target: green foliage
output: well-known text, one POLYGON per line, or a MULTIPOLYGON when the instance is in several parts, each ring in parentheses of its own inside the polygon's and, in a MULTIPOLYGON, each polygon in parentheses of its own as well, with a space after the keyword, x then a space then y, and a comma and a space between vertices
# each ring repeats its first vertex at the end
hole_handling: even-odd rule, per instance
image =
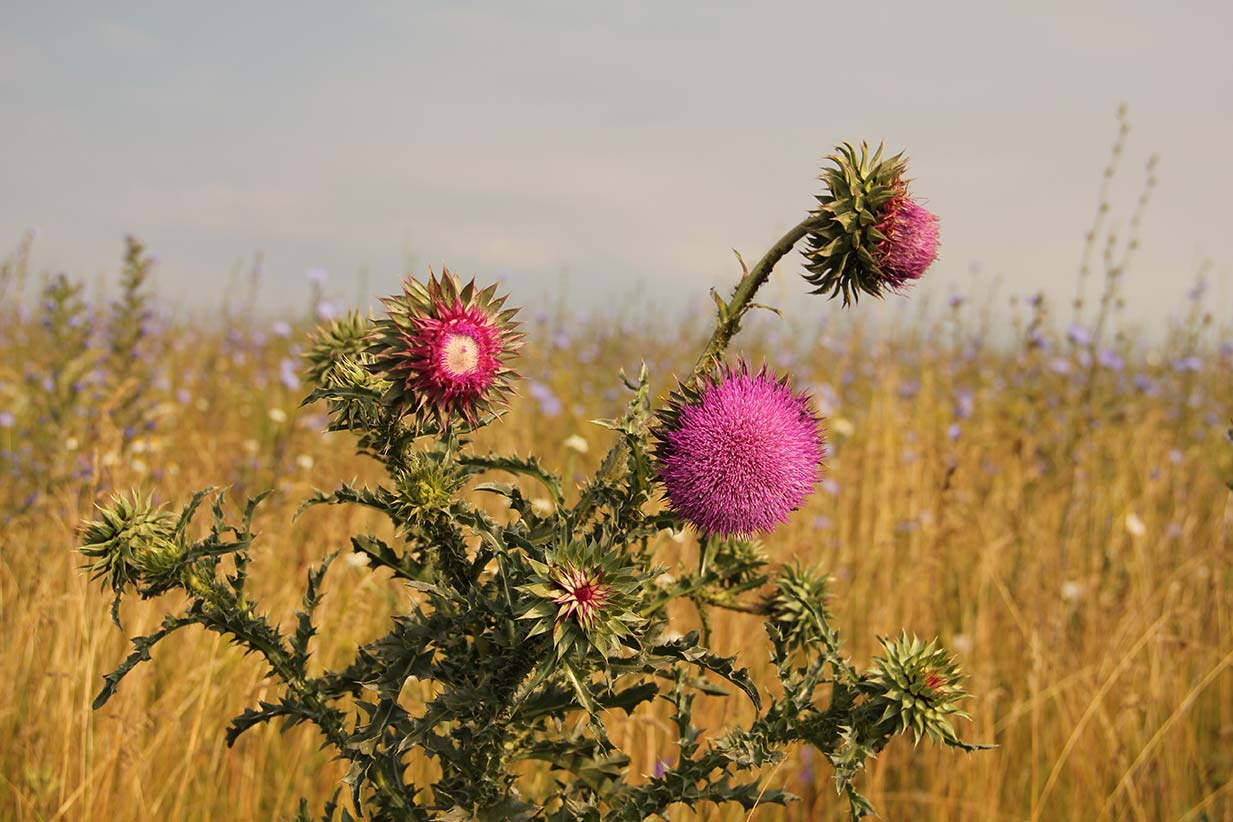
MULTIPOLYGON (((395 541, 357 534, 349 546, 374 568, 386 568, 412 593, 410 612, 395 618, 388 634, 361 647, 348 665, 310 676, 308 665, 316 608, 333 554, 309 573, 301 609, 289 631, 270 622, 253 604, 245 587, 258 497, 247 504, 239 526, 228 526, 222 493, 215 495, 209 531, 194 542, 189 532, 207 492, 200 492, 176 518, 140 498, 118 498, 81 532, 89 569, 119 596, 132 589, 145 598, 178 588, 189 596, 185 612, 167 618, 159 632, 133 640, 134 652, 108 679, 96 705, 106 703, 120 682, 166 636, 193 623, 216 632, 263 659, 282 691, 233 719, 226 742, 265 722, 311 723, 347 764, 346 796, 324 808, 325 817, 388 819, 639 819, 666 814, 669 806, 735 803, 746 810, 792 799, 765 784, 763 769, 781 761, 790 745, 812 744, 828 758, 855 817, 870 811, 853 784, 868 759, 908 728, 962 749, 947 720, 962 695, 956 668, 933 646, 903 640, 869 671, 859 671, 841 656, 838 633, 830 626, 823 573, 787 567, 768 576, 765 554, 756 541, 703 539, 698 569, 665 568, 655 559, 655 538, 683 526, 674 513, 656 509, 651 436, 653 413, 647 368, 624 382, 631 393, 625 414, 602 422, 616 437, 594 477, 573 490, 534 457, 472 451, 471 430, 494 421, 496 412, 480 403, 466 413, 444 413, 422 396, 408 396, 404 337, 416 333, 415 311, 441 298, 490 307, 508 324, 512 315, 493 294, 447 277, 390 299, 391 316, 374 324, 353 315, 319 330, 306 357, 314 389, 305 402, 325 400, 332 431, 350 431, 362 453, 380 462, 387 478, 372 488, 345 483, 305 500, 301 515, 320 505, 357 505, 383 513, 395 528, 395 541), (614 711, 633 712, 656 702, 668 706, 680 753, 674 765, 648 781, 635 785, 629 758, 612 744, 606 725, 614 711), (732 609, 765 620, 782 694, 772 697, 759 689, 739 662, 707 647, 710 612, 732 609), (756 718, 715 736, 692 723, 697 694, 748 699, 756 718), (673 631, 669 608, 677 600, 693 603, 702 630, 673 631), (429 785, 405 780, 412 755, 433 760, 438 775, 429 785), (432 684, 422 704, 412 705, 404 690, 410 681, 432 684), (532 787, 518 775, 534 762, 551 776, 532 787), (474 503, 478 493, 503 502, 498 513, 474 503), (547 493, 548 505, 528 498, 523 482, 547 493)), ((744 279, 725 308, 699 369, 721 354, 756 289, 744 279)), ((792 244, 782 243, 758 265, 761 279, 792 244)))

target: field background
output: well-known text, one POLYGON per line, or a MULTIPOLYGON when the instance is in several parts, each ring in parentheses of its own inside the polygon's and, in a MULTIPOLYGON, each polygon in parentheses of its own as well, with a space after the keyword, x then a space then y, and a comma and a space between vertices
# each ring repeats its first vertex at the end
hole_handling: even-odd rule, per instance
MULTIPOLYGON (((817 298, 812 319, 761 317, 736 341, 740 352, 793 373, 826 414, 831 446, 825 486, 766 543, 773 560, 819 563, 833 575, 835 617, 855 661, 868 662, 879 636, 905 627, 951 646, 972 678, 963 737, 1000 746, 971 756, 897 740, 863 779, 863 789, 887 820, 1233 819, 1233 515, 1226 481, 1233 478, 1233 451, 1223 439, 1233 408, 1233 351, 1205 313, 1203 293, 1170 292, 1175 320, 1166 338, 1148 341, 1119 324, 1114 276, 1103 312, 1095 301, 1072 329, 1070 305, 956 302, 874 328, 817 298)), ((381 528, 363 512, 333 507, 291 519, 310 490, 373 474, 343 435, 323 436, 321 408, 299 409, 298 356, 314 321, 305 315, 265 318, 246 313, 242 294, 210 320, 165 315, 155 304, 121 306, 36 276, 20 251, 0 278, 0 618, 0 818, 8 820, 265 820, 290 816, 303 795, 318 808, 341 774, 310 729, 258 728, 228 751, 222 733, 230 717, 272 693, 259 665, 216 636, 186 631, 161 645, 102 711, 89 709, 102 677, 125 656, 128 636, 151 631, 178 599, 125 604, 122 634, 108 620, 109 597, 79 571, 74 526, 112 489, 140 488, 176 504, 204 485, 230 485, 233 498, 274 488, 260 515, 251 584, 272 616, 285 622, 298 604, 308 566, 361 530, 381 528), (140 334, 125 336, 128 322, 149 312, 140 334)), ((595 467, 610 438, 587 420, 616 415, 623 401, 616 372, 646 358, 659 397, 689 365, 707 330, 703 323, 631 310, 599 321, 529 310, 524 375, 512 413, 483 437, 504 450, 540 453, 549 465, 579 478, 595 467), (576 433, 589 443, 585 454, 563 444, 576 433)), ((341 561, 327 578, 316 664, 337 665, 384 628, 408 599, 387 577, 341 561)), ((825 763, 797 750, 769 778, 803 798, 786 810, 757 809, 756 819, 836 819, 841 811, 825 763)), ((718 649, 739 655, 760 682, 771 680, 762 630, 754 617, 724 614, 715 623, 718 649)), ((616 724, 643 774, 674 753, 672 735, 653 710, 616 724)), ((704 702, 696 720, 712 729, 744 717, 745 704, 704 702)), ((695 547, 689 535, 661 543, 663 560, 689 559, 695 547)), ((786 264, 775 280, 781 296, 800 284, 786 264)), ((328 310, 307 287, 309 310, 328 310)))

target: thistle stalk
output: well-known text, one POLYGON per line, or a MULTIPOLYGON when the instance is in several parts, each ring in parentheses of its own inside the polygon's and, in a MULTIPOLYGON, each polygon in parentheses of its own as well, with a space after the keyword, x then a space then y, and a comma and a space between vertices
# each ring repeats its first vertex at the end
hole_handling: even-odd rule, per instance
POLYGON ((719 364, 730 342, 739 330, 741 321, 745 313, 756 304, 751 301, 757 292, 768 280, 774 268, 819 222, 819 216, 811 214, 787 232, 773 244, 751 270, 744 271, 742 278, 737 284, 729 301, 724 301, 717 292, 711 291, 718 307, 717 323, 713 333, 698 360, 688 381, 692 383, 719 364))

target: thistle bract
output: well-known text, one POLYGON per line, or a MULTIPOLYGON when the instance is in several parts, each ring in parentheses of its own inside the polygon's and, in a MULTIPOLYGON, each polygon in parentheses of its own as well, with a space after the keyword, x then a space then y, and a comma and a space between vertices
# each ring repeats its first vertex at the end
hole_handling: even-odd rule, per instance
POLYGON ((403 294, 383 299, 388 314, 376 322, 367 353, 372 357, 368 367, 391 383, 382 400, 401 416, 411 415, 421 421, 432 418, 440 425, 460 416, 472 428, 505 404, 516 374, 506 365, 523 343, 513 318, 518 309, 503 309, 506 297, 497 297, 495 284, 480 291, 472 280, 464 285, 446 268, 439 279, 431 271, 426 284, 413 278, 404 282, 403 294))
POLYGON ((845 306, 858 300, 861 292, 879 298, 887 291, 899 291, 921 277, 937 256, 939 242, 936 216, 912 199, 905 176, 906 162, 902 154, 883 160, 881 145, 870 158, 866 144, 862 143, 859 152, 847 142, 826 158, 834 165, 823 170, 820 179, 827 185, 814 211, 818 224, 810 231, 806 280, 816 287, 814 292, 834 297, 842 293, 845 306))
POLYGON ((656 433, 660 480, 673 509, 705 534, 744 535, 772 530, 797 509, 818 483, 825 449, 818 418, 810 408, 807 396, 792 391, 786 378, 777 379, 764 368, 754 374, 743 364, 703 379, 700 385, 682 385, 659 414, 660 425, 656 433))

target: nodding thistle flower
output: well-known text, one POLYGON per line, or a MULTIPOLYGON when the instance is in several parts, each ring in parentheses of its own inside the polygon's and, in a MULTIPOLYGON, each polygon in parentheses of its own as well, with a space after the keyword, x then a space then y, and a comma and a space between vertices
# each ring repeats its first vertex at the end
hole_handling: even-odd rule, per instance
POLYGON ((351 311, 342 317, 327 321, 317 328, 311 338, 308 350, 303 355, 306 363, 305 376, 312 384, 322 387, 330 387, 339 384, 337 376, 340 365, 347 361, 364 363, 369 342, 368 337, 372 330, 372 320, 356 311, 351 311))
POLYGON ((644 622, 634 610, 634 595, 642 583, 619 551, 606 549, 594 540, 569 544, 547 552, 544 562, 529 560, 533 573, 532 582, 519 588, 531 598, 518 619, 536 620, 527 637, 551 631, 558 658, 572 651, 584 654, 590 646, 606 657, 619 656, 621 639, 634 636, 632 632, 644 622))
POLYGON ((786 377, 778 380, 764 368, 753 374, 743 362, 737 369, 730 368, 678 388, 658 415, 659 423, 655 431, 659 476, 672 509, 705 534, 740 535, 771 531, 801 505, 820 480, 825 447, 818 418, 810 408, 807 394, 793 394, 786 377))
POLYGON ((510 383, 517 375, 505 365, 521 346, 523 337, 513 319, 518 309, 502 309, 506 296, 496 297, 496 284, 480 291, 472 281, 464 285, 446 268, 439 279, 431 272, 425 284, 413 278, 404 282, 404 294, 383 299, 388 314, 376 322, 369 343, 370 369, 391 382, 383 401, 401 415, 412 415, 423 421, 431 417, 441 426, 453 417, 462 417, 471 428, 481 424, 482 415, 495 412, 511 391, 510 383))
POLYGON ((808 570, 798 566, 785 566, 775 581, 775 589, 763 602, 762 611, 777 630, 788 648, 807 646, 819 641, 828 644, 832 641, 832 632, 829 623, 827 584, 830 577, 820 571, 808 570))
POLYGON ((161 507, 152 507, 151 500, 134 493, 131 498, 116 495, 109 506, 98 506, 101 519, 83 524, 81 532, 81 553, 91 561, 87 568, 94 579, 100 579, 118 595, 131 584, 146 596, 167 591, 177 583, 185 552, 175 539, 176 519, 161 507))
POLYGON ((938 647, 935 640, 927 644, 902 632, 896 640, 880 638, 885 656, 875 660, 875 667, 867 684, 872 694, 874 707, 885 707, 878 721, 891 724, 894 734, 911 730, 917 743, 925 733, 932 739, 951 745, 961 745, 949 720, 950 716, 969 718, 957 705, 968 694, 959 684, 963 678, 953 657, 944 649, 938 647))
POLYGON ((826 158, 834 165, 823 170, 820 178, 826 185, 826 191, 818 196, 817 225, 810 232, 806 280, 820 293, 834 297, 842 293, 845 306, 857 300, 862 292, 880 298, 887 291, 897 292, 921 277, 936 258, 939 244, 937 217, 911 198, 905 177, 906 161, 902 154, 883 160, 881 145, 870 158, 867 145, 862 143, 859 152, 847 142, 826 158))

